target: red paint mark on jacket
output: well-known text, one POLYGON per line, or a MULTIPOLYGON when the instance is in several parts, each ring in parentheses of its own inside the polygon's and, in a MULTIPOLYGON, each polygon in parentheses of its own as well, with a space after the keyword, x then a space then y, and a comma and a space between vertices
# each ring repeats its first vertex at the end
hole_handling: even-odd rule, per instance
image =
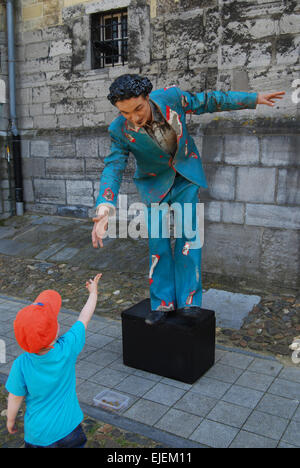
POLYGON ((176 85, 171 85, 162 89, 164 89, 164 91, 165 91, 173 87, 176 87, 176 85))
POLYGON ((125 137, 132 143, 135 143, 136 141, 136 139, 129 134, 128 133, 124 133, 125 137))
POLYGON ((103 196, 106 200, 111 201, 114 199, 114 195, 113 191, 109 188, 106 188, 103 194, 103 196))

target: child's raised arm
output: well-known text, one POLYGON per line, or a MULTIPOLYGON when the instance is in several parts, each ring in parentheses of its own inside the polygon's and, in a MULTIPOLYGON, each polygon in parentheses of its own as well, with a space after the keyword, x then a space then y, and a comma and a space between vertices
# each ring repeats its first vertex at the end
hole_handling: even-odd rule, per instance
POLYGON ((86 286, 90 293, 89 297, 78 318, 78 321, 80 321, 84 324, 86 329, 91 318, 94 313, 96 307, 98 296, 98 283, 99 279, 103 276, 102 275, 101 273, 96 275, 94 279, 86 282, 86 286))

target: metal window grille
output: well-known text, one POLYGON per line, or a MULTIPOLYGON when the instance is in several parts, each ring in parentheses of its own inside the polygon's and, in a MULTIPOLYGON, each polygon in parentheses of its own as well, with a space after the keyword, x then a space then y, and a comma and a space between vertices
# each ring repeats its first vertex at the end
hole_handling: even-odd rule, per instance
POLYGON ((128 38, 127 15, 127 9, 121 10, 92 15, 91 22, 92 54, 92 68, 95 69, 118 65, 124 65, 128 59, 128 38))

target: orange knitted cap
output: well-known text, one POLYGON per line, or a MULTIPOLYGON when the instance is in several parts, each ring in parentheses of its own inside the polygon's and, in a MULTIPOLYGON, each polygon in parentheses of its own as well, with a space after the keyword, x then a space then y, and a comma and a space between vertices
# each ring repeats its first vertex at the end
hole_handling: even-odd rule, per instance
POLYGON ((57 334, 58 326, 57 318, 61 307, 62 300, 60 294, 53 290, 45 290, 35 299, 34 303, 21 309, 18 313, 14 322, 14 330, 16 339, 20 347, 24 350, 31 353, 37 353, 42 349, 48 347, 55 339, 57 334))

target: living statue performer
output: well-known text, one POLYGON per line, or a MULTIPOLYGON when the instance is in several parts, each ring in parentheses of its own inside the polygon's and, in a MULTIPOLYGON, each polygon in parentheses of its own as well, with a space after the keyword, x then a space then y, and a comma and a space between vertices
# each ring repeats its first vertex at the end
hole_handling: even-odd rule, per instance
MULTIPOLYGON (((130 152, 135 156, 137 166, 134 179, 142 200, 147 207, 146 216, 148 231, 150 260, 149 275, 151 311, 146 318, 146 323, 153 325, 165 320, 168 312, 176 310, 185 317, 195 317, 202 301, 201 264, 201 246, 190 248, 190 244, 194 239, 186 236, 184 231, 180 237, 177 232, 173 256, 169 237, 165 237, 159 229, 159 237, 151 235, 151 207, 165 202, 165 206, 188 203, 192 206, 192 224, 196 226, 196 209, 199 187, 208 188, 199 152, 186 127, 186 115, 245 109, 255 109, 259 103, 274 107, 275 99, 282 99, 283 91, 274 93, 205 91, 193 94, 173 86, 152 91, 153 86, 147 77, 137 75, 125 74, 116 79, 110 87, 109 101, 118 108, 121 114, 111 124, 108 129, 111 137, 111 152, 104 160, 105 166, 101 176, 99 195, 96 202, 96 215, 92 232, 92 242, 94 247, 103 247, 102 239, 108 226, 108 217, 116 213, 116 206, 119 189, 130 152)), ((165 214, 162 210, 159 220, 162 229, 165 214)), ((185 217, 183 208, 180 216, 185 217)))

